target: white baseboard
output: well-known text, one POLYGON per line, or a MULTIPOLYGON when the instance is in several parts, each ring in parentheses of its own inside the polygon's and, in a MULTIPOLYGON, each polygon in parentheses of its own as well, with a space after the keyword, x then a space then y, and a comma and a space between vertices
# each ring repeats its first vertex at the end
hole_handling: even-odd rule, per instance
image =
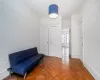
POLYGON ((6 70, 9 68, 9 62, 6 61, 1 64, 0 65, 0 80, 1 80, 8 76, 9 74, 10 73, 6 70))
POLYGON ((80 55, 71 55, 71 58, 76 58, 80 59, 80 55))
POLYGON ((89 66, 86 62, 83 63, 84 65, 91 74, 95 79, 96 80, 100 80, 100 76, 89 66))
POLYGON ((5 78, 9 75, 9 73, 6 69, 1 72, 0 73, 0 80, 4 79, 5 78))
POLYGON ((82 63, 83 61, 83 60, 80 55, 71 55, 71 58, 76 58, 81 60, 82 63))
POLYGON ((83 59, 81 57, 80 59, 83 64, 83 59))

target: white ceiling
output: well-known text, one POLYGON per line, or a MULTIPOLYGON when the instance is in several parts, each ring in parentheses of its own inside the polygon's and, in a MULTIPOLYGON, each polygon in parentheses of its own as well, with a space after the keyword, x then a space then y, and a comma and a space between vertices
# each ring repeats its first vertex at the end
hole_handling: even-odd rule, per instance
POLYGON ((86 0, 23 0, 27 2, 25 3, 28 3, 29 6, 38 13, 38 15, 42 16, 40 17, 44 17, 48 16, 48 8, 50 4, 57 4, 59 8, 59 15, 63 16, 63 18, 67 18, 71 16, 73 14, 77 12, 81 9, 82 6, 85 1, 86 0))

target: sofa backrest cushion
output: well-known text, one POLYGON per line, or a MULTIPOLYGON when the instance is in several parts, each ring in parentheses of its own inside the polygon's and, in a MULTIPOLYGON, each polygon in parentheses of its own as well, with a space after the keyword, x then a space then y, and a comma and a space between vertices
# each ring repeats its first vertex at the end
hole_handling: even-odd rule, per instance
POLYGON ((33 48, 21 51, 10 54, 9 57, 10 65, 11 67, 14 66, 27 59, 38 54, 37 48, 35 48, 37 47, 33 48))

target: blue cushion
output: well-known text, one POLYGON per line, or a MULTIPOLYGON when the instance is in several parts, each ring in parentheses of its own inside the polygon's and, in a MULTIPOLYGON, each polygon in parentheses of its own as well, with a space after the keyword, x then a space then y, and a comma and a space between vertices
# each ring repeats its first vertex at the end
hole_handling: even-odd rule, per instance
POLYGON ((17 65, 12 67, 12 71, 19 74, 24 75, 29 69, 33 67, 34 64, 35 66, 37 62, 42 58, 43 58, 43 55, 41 54, 37 54, 39 55, 36 55, 28 59, 17 65))
POLYGON ((33 56, 38 54, 37 48, 35 48, 37 47, 33 48, 21 51, 14 53, 13 53, 9 55, 10 65, 11 67, 16 65, 29 58, 33 56))

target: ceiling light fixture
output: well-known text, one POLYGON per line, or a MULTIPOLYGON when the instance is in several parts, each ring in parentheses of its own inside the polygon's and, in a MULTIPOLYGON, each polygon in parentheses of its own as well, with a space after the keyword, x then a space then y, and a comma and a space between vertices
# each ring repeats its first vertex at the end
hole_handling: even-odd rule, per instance
POLYGON ((58 6, 55 4, 51 4, 49 7, 49 17, 52 18, 57 18, 58 16, 58 6))

